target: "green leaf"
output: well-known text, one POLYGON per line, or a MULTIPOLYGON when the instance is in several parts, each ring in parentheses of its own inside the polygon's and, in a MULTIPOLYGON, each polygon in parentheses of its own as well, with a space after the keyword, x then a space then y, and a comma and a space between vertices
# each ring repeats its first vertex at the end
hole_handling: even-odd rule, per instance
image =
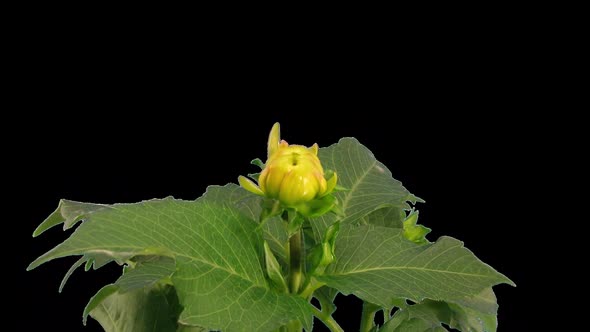
POLYGON ((100 290, 91 300, 85 312, 85 317, 89 312, 92 317, 96 319, 107 332, 135 331, 139 332, 148 331, 160 332, 171 331, 207 331, 200 327, 179 325, 177 321, 182 309, 178 301, 175 288, 166 284, 175 270, 175 262, 171 257, 149 256, 134 257, 132 264, 114 285, 109 285, 100 290))
POLYGON ((355 227, 351 226, 343 227, 336 241, 336 261, 327 268, 324 275, 316 277, 321 281, 345 294, 351 293, 364 300, 385 307, 391 307, 399 296, 418 303, 426 298, 437 300, 459 301, 466 297, 476 296, 485 289, 500 283, 514 284, 507 278, 479 260, 457 240, 447 237, 442 237, 435 243, 423 245, 416 244, 405 239, 402 230, 368 225, 355 227))
POLYGON ((176 332, 177 330, 184 331, 206 331, 198 327, 179 327, 177 323, 178 315, 181 309, 173 287, 159 285, 150 287, 138 289, 126 293, 116 292, 107 297, 90 312, 90 315, 97 320, 106 332, 176 332))
MULTIPOLYGON (((205 195, 208 201, 215 202, 222 204, 230 204, 238 209, 247 217, 253 220, 258 220, 264 200, 263 198, 255 195, 234 184, 228 184, 224 186, 209 186, 205 195)), ((279 217, 273 217, 259 225, 263 230, 265 239, 281 265, 286 268, 287 266, 287 255, 286 244, 289 238, 286 223, 279 217)))
POLYGON ((497 301, 492 289, 488 288, 483 291, 479 294, 473 297, 465 298, 457 303, 447 303, 450 313, 450 319, 443 322, 454 328, 464 331, 489 332, 495 332, 497 328, 497 312, 498 308, 497 301))
POLYGON ((269 278, 273 283, 277 289, 281 292, 288 293, 288 287, 283 275, 282 269, 280 265, 276 259, 267 242, 264 242, 265 259, 266 267, 266 271, 269 278))
MULTIPOLYGON (((393 179, 392 175, 385 165, 376 160, 372 152, 353 138, 343 138, 338 143, 319 150, 319 157, 324 168, 336 171, 338 175, 338 184, 348 190, 336 192, 334 196, 338 199, 340 208, 345 216, 342 221, 343 225, 357 221, 373 212, 385 207, 394 207, 400 209, 410 209, 408 202, 422 201, 410 193, 407 189, 403 187, 400 181, 393 179)), ((326 228, 336 220, 336 216, 329 214, 313 220, 314 233, 317 240, 321 239, 326 228)))
MULTIPOLYGON (((205 195, 196 202, 176 200, 171 198, 147 201, 134 204, 117 204, 109 206, 85 204, 86 209, 75 218, 85 220, 67 240, 33 262, 29 269, 56 258, 72 255, 86 255, 101 254, 121 263, 142 255, 162 255, 173 257, 176 262, 176 272, 170 277, 177 290, 178 296, 184 309, 179 318, 181 324, 202 326, 212 329, 236 331, 271 330, 299 318, 307 328, 311 325, 311 311, 308 303, 302 298, 272 292, 263 274, 263 262, 262 231, 258 228, 259 224, 247 216, 248 209, 237 210, 233 207, 216 203, 215 199, 205 195)), ((63 201, 59 211, 68 211, 68 201, 63 201)), ((62 220, 66 220, 68 216, 62 215, 62 220)))
MULTIPOLYGON (((408 325, 420 325, 429 328, 442 328, 441 322, 461 331, 486 332, 495 332, 497 327, 496 311, 488 313, 482 312, 467 306, 447 302, 426 300, 418 304, 412 305, 404 305, 401 309, 397 311, 392 319, 384 324, 380 331, 405 331, 408 325)), ((477 307, 483 306, 487 307, 489 303, 496 302, 495 297, 490 287, 478 295, 467 300, 477 307)), ((497 309, 497 305, 493 306, 497 309)))

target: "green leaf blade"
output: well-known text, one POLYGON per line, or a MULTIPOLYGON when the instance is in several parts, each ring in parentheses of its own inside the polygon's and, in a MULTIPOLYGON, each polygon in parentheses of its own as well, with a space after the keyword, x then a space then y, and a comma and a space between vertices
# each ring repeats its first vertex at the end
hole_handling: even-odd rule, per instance
POLYGON ((178 313, 181 309, 173 287, 158 285, 139 289, 123 293, 119 291, 111 294, 90 311, 90 316, 97 320, 106 332, 175 332, 179 330, 184 331, 207 331, 197 327, 187 327, 179 326, 177 322, 178 313))
POLYGON ((497 321, 496 317, 497 309, 496 299, 490 287, 476 296, 466 299, 466 301, 470 303, 471 307, 463 305, 441 301, 425 300, 420 303, 412 305, 402 305, 400 309, 395 313, 393 318, 385 323, 379 331, 404 331, 411 326, 421 325, 425 328, 441 328, 443 323, 455 329, 462 331, 485 332, 495 332, 497 328, 497 321), (473 307, 475 307, 491 309, 489 303, 493 303, 494 309, 490 312, 483 312, 473 307))
POLYGON ((206 195, 196 202, 167 199, 147 201, 135 204, 118 204, 88 211, 80 217, 85 220, 67 240, 33 262, 30 269, 56 258, 72 255, 106 255, 121 264, 139 255, 162 255, 175 258, 176 268, 171 277, 184 307, 180 320, 187 325, 198 325, 213 329, 221 328, 231 331, 241 331, 274 329, 292 320, 299 319, 307 326, 311 326, 311 309, 304 299, 289 295, 282 295, 271 291, 263 273, 262 231, 258 228, 259 224, 235 208, 220 204, 206 195))
MULTIPOLYGON (((385 207, 395 207, 397 213, 411 208, 408 202, 414 203, 421 200, 410 193, 399 181, 394 179, 387 167, 378 161, 371 151, 354 138, 343 138, 337 143, 319 150, 319 157, 324 168, 336 171, 338 175, 338 184, 347 189, 334 193, 345 216, 342 221, 343 225, 356 222, 371 213, 385 207)), ((326 215, 311 221, 316 240, 321 239, 323 232, 338 218, 333 215, 326 215)))
POLYGON ((479 260, 457 240, 447 237, 443 237, 433 244, 419 245, 406 240, 399 229, 371 226, 345 227, 338 236, 336 247, 336 262, 329 266, 324 276, 318 277, 318 279, 346 294, 352 293, 364 300, 386 307, 391 307, 397 296, 419 302, 426 298, 452 301, 479 294, 484 289, 500 283, 513 284, 510 280, 479 260))

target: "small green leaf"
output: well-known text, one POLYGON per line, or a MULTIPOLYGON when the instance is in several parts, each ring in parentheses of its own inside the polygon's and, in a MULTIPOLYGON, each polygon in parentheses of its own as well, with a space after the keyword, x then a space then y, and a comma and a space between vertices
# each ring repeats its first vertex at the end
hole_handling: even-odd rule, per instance
POLYGON ((314 247, 311 252, 309 256, 309 274, 314 275, 320 275, 324 273, 326 267, 334 261, 334 255, 331 247, 329 243, 323 242, 314 247))
POLYGON ((283 276, 281 267, 271 250, 267 242, 265 240, 264 245, 265 257, 266 267, 266 271, 269 278, 272 281, 279 291, 286 293, 288 292, 288 287, 286 282, 283 276))
POLYGON ((418 215, 418 211, 412 211, 403 223, 403 228, 404 232, 403 233, 405 238, 415 243, 420 244, 424 244, 429 242, 425 237, 432 230, 422 225, 417 225, 418 215))
POLYGON ((336 222, 327 229, 322 242, 313 247, 309 255, 308 263, 309 265, 308 270, 311 275, 322 275, 326 267, 334 261, 335 257, 335 243, 340 227, 340 222, 336 222))

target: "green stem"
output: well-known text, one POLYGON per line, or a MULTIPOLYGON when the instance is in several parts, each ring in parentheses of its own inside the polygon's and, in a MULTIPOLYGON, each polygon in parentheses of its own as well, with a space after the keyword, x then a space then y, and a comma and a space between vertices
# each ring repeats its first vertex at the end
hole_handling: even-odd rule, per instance
POLYGON ((292 294, 297 294, 301 286, 303 278, 303 268, 304 264, 303 245, 303 234, 301 228, 294 233, 289 240, 289 289, 292 294))
POLYGON ((308 282, 300 293, 300 296, 306 299, 310 299, 311 296, 315 291, 316 290, 325 285, 325 283, 317 281, 314 277, 308 277, 308 282))
POLYGON ((379 307, 373 304, 368 302, 364 302, 361 320, 360 332, 368 332, 373 328, 374 324, 374 318, 376 313, 379 309, 379 307))
POLYGON ((312 308, 314 315, 315 316, 319 319, 333 332, 345 332, 333 318, 331 315, 328 315, 324 313, 316 308, 312 306, 312 308))

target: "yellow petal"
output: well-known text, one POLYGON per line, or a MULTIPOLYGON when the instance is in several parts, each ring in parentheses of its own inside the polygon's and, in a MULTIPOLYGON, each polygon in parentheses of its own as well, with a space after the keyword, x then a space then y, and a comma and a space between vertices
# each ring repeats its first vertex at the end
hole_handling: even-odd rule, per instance
POLYGON ((283 180, 288 173, 290 172, 290 168, 281 167, 281 165, 273 166, 275 165, 271 165, 264 169, 268 172, 265 177, 264 188, 264 192, 266 193, 267 197, 274 198, 278 197, 283 180))
POLYGON ((309 148, 309 152, 310 151, 316 155, 317 156, 319 148, 318 144, 316 143, 315 143, 309 148))
POLYGON ((238 180, 241 187, 257 195, 264 196, 263 192, 254 182, 243 176, 239 176, 238 180))
POLYGON ((266 182, 266 178, 270 169, 271 168, 267 165, 261 173, 257 180, 258 182, 259 187, 263 193, 266 193, 267 191, 265 186, 266 182))
POLYGON ((268 153, 267 157, 270 158, 271 154, 272 155, 278 150, 280 138, 280 125, 277 121, 273 126, 269 135, 267 149, 268 153))
POLYGON ((318 196, 323 196, 326 191, 327 193, 327 183, 323 176, 324 175, 317 171, 314 173, 314 177, 315 177, 319 187, 318 192, 318 196))

